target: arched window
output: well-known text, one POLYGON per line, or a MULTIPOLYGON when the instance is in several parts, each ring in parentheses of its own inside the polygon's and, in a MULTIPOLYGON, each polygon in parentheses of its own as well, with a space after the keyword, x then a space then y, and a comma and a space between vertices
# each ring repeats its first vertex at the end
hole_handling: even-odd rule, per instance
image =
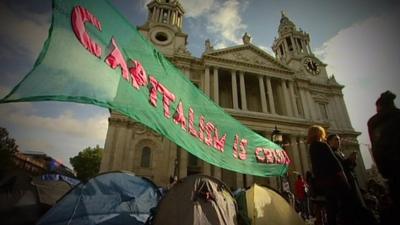
POLYGON ((150 167, 151 151, 152 150, 148 147, 146 146, 142 148, 141 161, 141 167, 148 168, 150 167))

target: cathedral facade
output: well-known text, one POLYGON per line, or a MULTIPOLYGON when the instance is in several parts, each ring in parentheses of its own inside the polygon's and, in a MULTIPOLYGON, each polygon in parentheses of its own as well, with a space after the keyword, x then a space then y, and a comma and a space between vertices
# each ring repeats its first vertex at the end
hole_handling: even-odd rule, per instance
MULTIPOLYGON (((242 44, 221 49, 214 49, 210 41, 206 39, 203 55, 199 58, 193 57, 187 49, 188 34, 183 32, 182 27, 184 16, 184 10, 178 0, 154 0, 148 4, 149 13, 147 22, 137 29, 147 38, 199 88, 228 113, 254 131, 269 139, 276 126, 283 135, 282 145, 292 161, 289 167, 288 177, 292 184, 298 174, 305 175, 306 171, 312 171, 306 138, 308 129, 311 125, 318 124, 327 129, 328 133, 338 133, 342 139, 342 150, 348 154, 354 151, 360 152, 357 137, 360 133, 353 129, 348 115, 342 92, 343 86, 338 83, 333 76, 328 76, 325 63, 318 59, 311 50, 309 34, 296 28, 296 26, 286 15, 282 14, 277 37, 272 46, 275 56, 271 55, 251 43, 251 37, 245 32, 242 44)), ((275 177, 266 178, 236 173, 211 165, 197 158, 167 139, 142 125, 116 112, 111 112, 100 171, 121 170, 133 171, 136 175, 148 177, 160 186, 166 186, 171 176, 184 177, 191 174, 202 173, 222 179, 229 187, 235 188, 248 186, 255 182, 279 188, 280 179, 275 177)), ((361 184, 365 183, 365 170, 362 158, 358 157, 357 175, 361 184)))

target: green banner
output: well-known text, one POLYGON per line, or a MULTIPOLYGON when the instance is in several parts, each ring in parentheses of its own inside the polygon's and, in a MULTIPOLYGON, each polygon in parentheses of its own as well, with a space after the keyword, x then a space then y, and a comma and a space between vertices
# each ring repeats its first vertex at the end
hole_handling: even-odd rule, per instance
POLYGON ((54 0, 52 22, 48 38, 39 57, 31 71, 1 102, 44 101, 65 101, 92 104, 112 109, 146 125, 201 159, 216 166, 241 173, 262 176, 276 176, 286 173, 290 160, 282 148, 254 132, 227 114, 196 87, 146 39, 107 1, 102 0, 74 1, 54 0))

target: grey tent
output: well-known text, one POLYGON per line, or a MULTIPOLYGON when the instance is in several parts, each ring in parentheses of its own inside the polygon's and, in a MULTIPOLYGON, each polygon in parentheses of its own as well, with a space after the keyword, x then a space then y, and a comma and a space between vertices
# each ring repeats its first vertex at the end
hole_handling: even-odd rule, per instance
POLYGON ((67 194, 39 220, 38 225, 54 225, 69 224, 73 225, 110 224, 126 224, 141 225, 145 223, 149 217, 152 209, 156 207, 161 197, 160 193, 157 188, 150 180, 124 172, 112 172, 101 174, 89 180, 85 183, 81 183, 78 185, 67 194))
POLYGON ((79 183, 79 180, 58 174, 45 174, 45 175, 34 177, 31 183, 36 187, 36 188, 40 203, 45 204, 51 206, 55 205, 58 200, 68 192, 71 188, 79 183))
POLYGON ((223 182, 215 178, 203 175, 192 175, 194 176, 189 176, 179 181, 168 191, 166 195, 161 201, 158 207, 153 223, 155 225, 227 225, 237 225, 236 211, 237 209, 236 202, 232 194, 223 182))

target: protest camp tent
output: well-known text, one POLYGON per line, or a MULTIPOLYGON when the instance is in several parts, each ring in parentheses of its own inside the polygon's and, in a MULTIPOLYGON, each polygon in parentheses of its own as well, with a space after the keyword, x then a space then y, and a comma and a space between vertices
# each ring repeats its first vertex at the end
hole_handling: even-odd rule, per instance
POLYGON ((251 225, 288 225, 286 224, 295 225, 305 225, 305 223, 302 219, 296 212, 292 206, 279 194, 275 191, 269 188, 253 184, 250 188, 245 191, 245 201, 239 201, 238 199, 239 208, 243 208, 247 209, 247 215, 251 222, 251 225), (243 206, 244 203, 247 206, 243 206))
MULTIPOLYGON (((0 221, 5 224, 33 224, 59 199, 72 188, 72 184, 60 179, 56 180, 42 179, 44 176, 49 177, 60 177, 61 175, 56 174, 33 177, 26 171, 16 169, 13 171, 8 173, 0 179, 0 221)), ((75 179, 67 177, 64 178, 72 182, 78 182, 75 179)))
POLYGON ((32 224, 39 219, 46 209, 40 204, 37 196, 35 187, 31 183, 32 177, 26 172, 21 170, 17 170, 8 173, 0 179, 0 220, 2 224, 32 224))
POLYGON ((32 178, 32 183, 36 188, 38 196, 40 203, 45 204, 51 206, 55 205, 58 200, 68 192, 71 188, 79 183, 79 180, 58 174, 45 174, 40 176, 32 178))
POLYGON ((90 179, 85 183, 81 183, 64 196, 59 202, 44 215, 37 224, 41 225, 72 224, 76 225, 109 224, 126 224, 141 225, 145 223, 150 215, 151 209, 156 207, 160 198, 160 194, 156 186, 150 180, 124 172, 110 172, 102 174, 90 179))
POLYGON ((161 201, 158 207, 153 223, 155 225, 212 225, 236 225, 237 223, 236 208, 237 210, 236 202, 232 194, 223 182, 215 178, 204 175, 191 175, 179 181, 168 191, 166 195, 161 201))

